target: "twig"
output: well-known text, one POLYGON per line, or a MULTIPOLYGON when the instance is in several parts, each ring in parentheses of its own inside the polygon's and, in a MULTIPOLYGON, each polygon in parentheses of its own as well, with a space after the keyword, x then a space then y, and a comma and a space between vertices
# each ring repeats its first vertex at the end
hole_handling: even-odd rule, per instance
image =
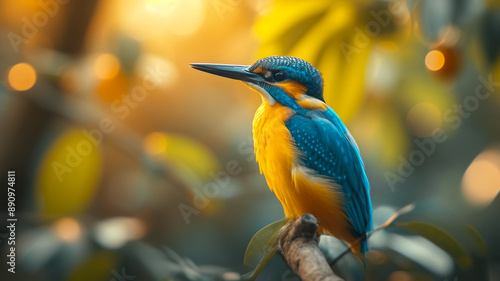
POLYGON ((282 234, 280 240, 280 245, 281 251, 287 263, 296 274, 304 281, 341 281, 342 279, 335 274, 330 267, 324 255, 318 246, 318 242, 319 238, 316 234, 318 223, 317 219, 312 214, 304 214, 290 225, 282 234))

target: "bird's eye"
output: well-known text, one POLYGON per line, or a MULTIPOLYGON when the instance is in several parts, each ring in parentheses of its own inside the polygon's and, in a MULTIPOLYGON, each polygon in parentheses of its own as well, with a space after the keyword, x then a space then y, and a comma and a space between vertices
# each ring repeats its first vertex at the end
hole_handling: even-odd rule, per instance
POLYGON ((277 71, 279 72, 274 72, 273 75, 273 79, 278 82, 282 81, 286 79, 286 76, 284 72, 282 71, 277 71))

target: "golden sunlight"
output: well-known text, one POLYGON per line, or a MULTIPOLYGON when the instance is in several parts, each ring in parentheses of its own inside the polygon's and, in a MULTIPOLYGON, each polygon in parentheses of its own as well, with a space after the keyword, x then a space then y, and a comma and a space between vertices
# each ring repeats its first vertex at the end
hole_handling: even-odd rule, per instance
POLYGON ((496 196, 500 190, 500 151, 497 149, 487 149, 478 155, 473 161, 467 169, 462 180, 462 193, 467 201, 474 205, 485 206, 489 204, 496 196))
POLYGON ((97 58, 94 63, 94 71, 96 75, 99 79, 109 79, 114 77, 119 73, 120 69, 120 63, 119 61, 114 55, 110 54, 102 54, 97 57, 97 58))
POLYGON ((55 234, 62 240, 67 242, 71 242, 75 241, 80 237, 81 233, 81 229, 80 225, 75 219, 67 217, 66 217, 59 219, 53 223, 52 228, 55 234))
POLYGON ((149 134, 144 138, 143 143, 144 148, 147 153, 151 155, 156 155, 161 153, 165 151, 167 147, 167 137, 162 133, 158 132, 154 132, 149 134))

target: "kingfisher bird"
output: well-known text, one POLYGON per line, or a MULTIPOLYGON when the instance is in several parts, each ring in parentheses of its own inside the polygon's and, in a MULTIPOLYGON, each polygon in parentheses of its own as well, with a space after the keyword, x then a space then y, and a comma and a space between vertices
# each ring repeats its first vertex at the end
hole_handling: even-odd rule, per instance
POLYGON ((325 102, 323 95, 323 79, 321 73, 307 61, 295 57, 283 56, 272 56, 258 60, 252 65, 237 65, 198 63, 189 65, 195 69, 221 76, 242 81, 261 95, 262 102, 255 115, 253 122, 254 151, 261 172, 265 177, 268 185, 282 204, 286 218, 297 218, 304 214, 309 213, 315 216, 319 223, 319 233, 329 234, 348 243, 359 260, 367 250, 367 234, 372 228, 372 209, 369 191, 369 184, 357 144, 339 117, 325 102))

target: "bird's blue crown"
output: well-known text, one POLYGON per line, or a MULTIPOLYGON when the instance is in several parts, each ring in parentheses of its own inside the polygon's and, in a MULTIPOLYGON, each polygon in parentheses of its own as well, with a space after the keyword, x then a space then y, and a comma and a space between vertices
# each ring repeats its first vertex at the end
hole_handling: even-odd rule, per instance
POLYGON ((307 88, 306 94, 319 100, 324 101, 323 94, 323 81, 321 73, 312 65, 306 61, 295 57, 285 56, 270 56, 256 61, 249 69, 250 72, 255 72, 258 70, 270 71, 272 75, 262 77, 269 82, 280 82, 288 80, 292 80, 298 82, 307 88))

